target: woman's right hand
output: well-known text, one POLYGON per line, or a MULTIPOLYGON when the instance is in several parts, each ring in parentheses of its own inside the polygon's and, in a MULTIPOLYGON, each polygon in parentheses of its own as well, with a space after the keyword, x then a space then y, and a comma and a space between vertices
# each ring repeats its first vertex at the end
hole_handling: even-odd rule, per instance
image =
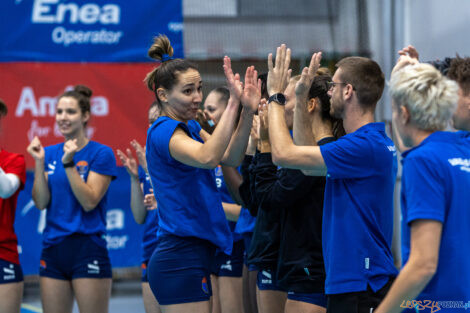
MULTIPOLYGON (((300 103, 307 103, 308 94, 317 71, 320 66, 320 62, 322 57, 322 53, 318 52, 313 54, 310 62, 309 67, 305 67, 302 71, 300 80, 296 84, 295 89, 295 93, 298 100, 301 100, 300 103)), ((299 101, 296 102, 299 103, 299 101)))
POLYGON ((134 178, 138 178, 138 165, 136 159, 134 158, 130 149, 126 149, 127 155, 122 152, 122 151, 118 149, 117 154, 120 159, 122 163, 125 167, 130 176, 134 178))
POLYGON ((45 156, 45 152, 43 147, 38 137, 36 136, 35 136, 27 148, 27 152, 36 160, 34 161, 39 161, 44 160, 45 156))

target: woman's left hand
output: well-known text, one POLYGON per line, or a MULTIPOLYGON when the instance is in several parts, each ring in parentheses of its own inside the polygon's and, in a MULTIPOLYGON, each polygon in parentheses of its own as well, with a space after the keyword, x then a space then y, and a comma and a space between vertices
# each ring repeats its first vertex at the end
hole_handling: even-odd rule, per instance
POLYGON ((72 162, 73 160, 73 158, 78 149, 77 143, 77 139, 73 139, 71 140, 67 140, 64 145, 63 152, 64 150, 64 153, 62 157, 62 162, 63 164, 72 162))
POLYGON ((251 66, 246 69, 245 80, 245 85, 243 89, 243 92, 241 96, 241 102, 244 108, 248 110, 253 113, 257 110, 260 102, 261 96, 261 81, 258 77, 258 74, 254 67, 255 66, 251 66))

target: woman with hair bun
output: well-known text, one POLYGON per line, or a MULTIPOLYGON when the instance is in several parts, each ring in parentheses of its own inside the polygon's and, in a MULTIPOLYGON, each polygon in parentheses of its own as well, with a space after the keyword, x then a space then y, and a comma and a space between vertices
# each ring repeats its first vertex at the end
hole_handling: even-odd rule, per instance
POLYGON ((72 312, 73 300, 76 296, 78 307, 81 313, 107 312, 111 289, 112 278, 111 267, 105 240, 106 223, 107 192, 111 181, 116 177, 116 162, 112 149, 104 145, 90 140, 86 136, 86 126, 90 118, 90 99, 92 92, 87 86, 78 85, 73 90, 65 92, 58 99, 56 111, 56 121, 59 131, 65 137, 65 142, 44 148, 37 136, 33 139, 27 149, 35 160, 35 174, 32 195, 36 207, 41 210, 47 209, 46 225, 43 235, 43 247, 40 264, 40 285, 42 305, 45 313, 61 313, 72 312))
POLYGON ((167 37, 160 34, 155 40, 148 52, 149 56, 162 63, 146 76, 146 81, 149 88, 155 95, 161 109, 161 115, 148 131, 146 153, 148 168, 158 205, 159 229, 157 233, 157 247, 150 260, 148 269, 150 286, 160 305, 162 312, 183 312, 210 313, 209 301, 212 294, 210 279, 211 265, 217 248, 227 254, 231 253, 233 241, 222 206, 220 195, 217 189, 213 169, 220 164, 238 166, 243 159, 254 114, 260 100, 260 83, 257 79, 257 73, 253 66, 247 67, 244 85, 240 81, 240 76, 232 72, 230 58, 224 57, 224 70, 230 95, 227 105, 214 132, 210 135, 194 120, 202 102, 202 82, 200 74, 195 65, 183 59, 172 59, 173 50, 167 37), (243 108, 237 125, 236 121, 240 102, 243 108))

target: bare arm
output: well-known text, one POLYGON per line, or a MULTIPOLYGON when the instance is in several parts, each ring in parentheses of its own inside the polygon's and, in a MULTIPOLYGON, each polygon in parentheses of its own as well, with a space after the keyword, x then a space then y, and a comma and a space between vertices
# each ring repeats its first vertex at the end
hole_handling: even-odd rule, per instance
POLYGON ((226 217, 227 220, 235 222, 237 221, 240 214, 241 208, 241 206, 237 204, 222 202, 222 204, 226 217))
POLYGON ((50 199, 50 192, 48 187, 47 178, 47 173, 44 171, 45 153, 44 149, 38 137, 34 137, 34 138, 31 142, 27 148, 27 152, 35 159, 34 178, 32 193, 32 197, 36 207, 40 210, 45 209, 49 203, 50 199))
POLYGON ((405 265, 396 279, 387 295, 380 305, 374 312, 381 313, 386 313, 401 312, 403 309, 402 304, 415 299, 430 281, 435 273, 437 268, 440 243, 442 231, 442 223, 432 220, 417 220, 412 222, 411 229, 411 243, 409 260, 405 265))

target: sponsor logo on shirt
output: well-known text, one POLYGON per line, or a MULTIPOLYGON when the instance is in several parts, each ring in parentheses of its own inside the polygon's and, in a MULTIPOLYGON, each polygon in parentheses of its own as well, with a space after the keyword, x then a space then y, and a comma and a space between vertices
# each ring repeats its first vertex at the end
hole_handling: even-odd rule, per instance
POLYGON ((97 260, 94 260, 93 263, 88 263, 87 266, 89 275, 90 274, 99 274, 100 270, 100 268, 97 260))
POLYGON ((396 147, 394 146, 387 146, 388 150, 391 152, 393 152, 394 157, 396 154, 396 147))
POLYGON ((16 278, 13 264, 10 264, 9 267, 4 267, 3 270, 3 280, 12 280, 16 278))
POLYGON ((453 166, 460 166, 460 170, 465 171, 470 173, 470 159, 454 158, 450 159, 448 159, 448 162, 453 166))

